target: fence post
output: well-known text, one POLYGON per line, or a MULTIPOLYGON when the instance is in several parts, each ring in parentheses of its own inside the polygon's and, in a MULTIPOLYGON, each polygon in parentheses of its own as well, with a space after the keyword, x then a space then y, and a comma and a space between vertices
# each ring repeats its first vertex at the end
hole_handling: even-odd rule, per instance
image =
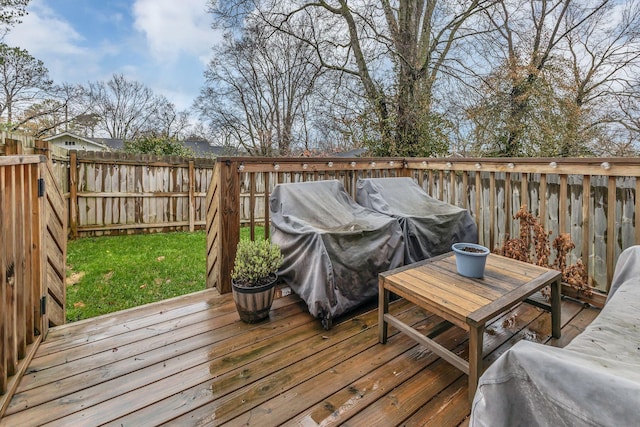
POLYGON ((69 225, 71 232, 71 237, 74 239, 78 237, 78 179, 77 156, 77 151, 70 151, 69 156, 70 167, 69 170, 70 190, 69 197, 69 225))
POLYGON ((207 288, 216 287, 221 294, 231 292, 231 274, 240 234, 240 184, 238 166, 238 162, 227 158, 217 160, 214 172, 207 194, 206 230, 207 234, 207 288))
POLYGON ((189 231, 194 233, 195 227, 195 184, 194 179, 195 181, 194 161, 190 160, 188 163, 189 194, 188 206, 189 210, 188 214, 189 220, 189 231))
POLYGON ((45 155, 49 161, 50 160, 52 159, 52 155, 51 151, 49 147, 49 142, 47 141, 39 140, 35 140, 34 145, 34 154, 38 154, 45 155))
POLYGON ((9 156, 10 155, 17 155, 22 153, 22 147, 18 140, 8 138, 6 139, 5 140, 5 155, 9 156))
POLYGON ((220 224, 221 228, 221 239, 222 255, 219 288, 220 293, 226 293, 231 292, 231 275, 240 235, 240 182, 237 162, 229 160, 219 164, 221 172, 221 197, 220 202, 221 220, 220 224))

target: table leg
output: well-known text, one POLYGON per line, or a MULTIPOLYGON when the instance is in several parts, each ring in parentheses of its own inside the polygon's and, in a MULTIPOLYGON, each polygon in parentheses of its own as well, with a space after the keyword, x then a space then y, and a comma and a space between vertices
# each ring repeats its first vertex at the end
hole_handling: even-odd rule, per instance
POLYGON ((389 312, 389 291, 384 288, 384 279, 380 277, 379 282, 379 305, 378 309, 379 321, 379 340, 381 344, 386 344, 387 340, 387 332, 388 326, 384 319, 384 315, 389 312))
POLYGON ((562 281, 558 280, 551 284, 551 305, 552 327, 552 336, 555 338, 561 338, 561 282, 562 281))
POLYGON ((468 382, 469 386, 468 392, 470 402, 472 402, 475 394, 478 383, 478 380, 482 373, 483 369, 483 337, 485 324, 483 324, 476 326, 470 326, 469 337, 469 370, 468 374, 469 376, 468 382))

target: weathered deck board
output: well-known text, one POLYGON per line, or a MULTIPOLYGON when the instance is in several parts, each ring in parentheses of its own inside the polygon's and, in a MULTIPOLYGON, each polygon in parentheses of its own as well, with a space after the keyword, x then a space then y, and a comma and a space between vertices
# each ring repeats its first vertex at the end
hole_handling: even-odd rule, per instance
MULTIPOLYGON (((218 425, 368 425, 456 425, 468 423, 467 376, 391 327, 388 345, 378 344, 377 309, 372 307, 341 319, 331 331, 326 331, 306 311, 303 303, 294 295, 276 300, 269 321, 251 325, 240 322, 231 297, 208 290, 200 293, 52 329, 47 341, 39 349, 8 408, 0 426, 59 425, 218 425)), ((488 324, 484 341, 484 361, 488 364, 522 338, 563 347, 592 320, 598 311, 565 299, 562 304, 563 336, 560 340, 550 339, 550 314, 528 304, 519 305, 488 324)), ((443 321, 403 300, 392 302, 392 311, 425 334, 446 329, 435 340, 467 358, 467 334, 457 327, 446 328, 443 321)))

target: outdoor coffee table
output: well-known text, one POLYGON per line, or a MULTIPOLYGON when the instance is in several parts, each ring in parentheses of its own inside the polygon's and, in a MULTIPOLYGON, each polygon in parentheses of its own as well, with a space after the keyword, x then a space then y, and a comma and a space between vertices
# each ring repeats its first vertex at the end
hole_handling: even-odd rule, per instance
POLYGON ((465 278, 457 273, 454 253, 449 253, 379 274, 379 324, 380 342, 384 344, 387 340, 387 329, 390 324, 462 371, 469 376, 469 400, 473 399, 479 378, 483 370, 482 354, 483 350, 483 335, 486 322, 524 300, 547 285, 551 285, 552 336, 559 339, 561 332, 560 314, 561 276, 560 272, 493 254, 488 255, 485 276, 480 279, 465 278), (391 292, 408 300, 422 308, 469 332, 469 362, 465 360, 401 321, 389 312, 389 298, 391 292))

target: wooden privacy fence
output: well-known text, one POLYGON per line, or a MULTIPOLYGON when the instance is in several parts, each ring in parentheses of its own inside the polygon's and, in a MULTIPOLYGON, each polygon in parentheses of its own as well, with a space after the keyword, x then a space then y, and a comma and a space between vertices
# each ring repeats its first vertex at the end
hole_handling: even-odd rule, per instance
POLYGON ((205 196, 213 171, 215 161, 210 159, 189 159, 174 157, 119 153, 70 151, 69 163, 56 162, 55 169, 60 170, 59 175, 64 176, 64 170, 68 169, 69 224, 71 237, 95 235, 181 230, 190 232, 205 226, 205 196))
POLYGON ((45 338, 49 325, 62 325, 65 320, 65 299, 66 213, 64 209, 64 198, 55 183, 53 176, 44 156, 29 155, 25 156, 0 156, 0 418, 18 382, 41 340, 45 338))
MULTIPOLYGON (((540 217, 545 229, 551 232, 550 242, 560 233, 570 233, 576 246, 569 258, 570 264, 581 258, 587 268, 589 284, 599 290, 607 292, 619 252, 640 242, 640 227, 636 226, 636 214, 639 210, 640 159, 526 159, 460 158, 438 159, 402 158, 252 158, 230 157, 220 158, 207 198, 207 287, 217 286, 222 293, 230 291, 230 277, 241 223, 248 225, 254 238, 256 225, 269 224, 268 199, 277 183, 339 179, 351 195, 355 196, 357 178, 411 176, 433 197, 468 209, 478 223, 480 243, 494 249, 508 236, 518 237, 519 223, 512 216, 525 204, 533 214, 540 217)), ((270 230, 265 226, 265 238, 270 230)))
POLYGON ((47 141, 39 140, 31 136, 3 131, 0 134, 0 155, 14 155, 41 154, 46 156, 50 159, 55 158, 65 159, 68 158, 68 150, 51 144, 47 141))

